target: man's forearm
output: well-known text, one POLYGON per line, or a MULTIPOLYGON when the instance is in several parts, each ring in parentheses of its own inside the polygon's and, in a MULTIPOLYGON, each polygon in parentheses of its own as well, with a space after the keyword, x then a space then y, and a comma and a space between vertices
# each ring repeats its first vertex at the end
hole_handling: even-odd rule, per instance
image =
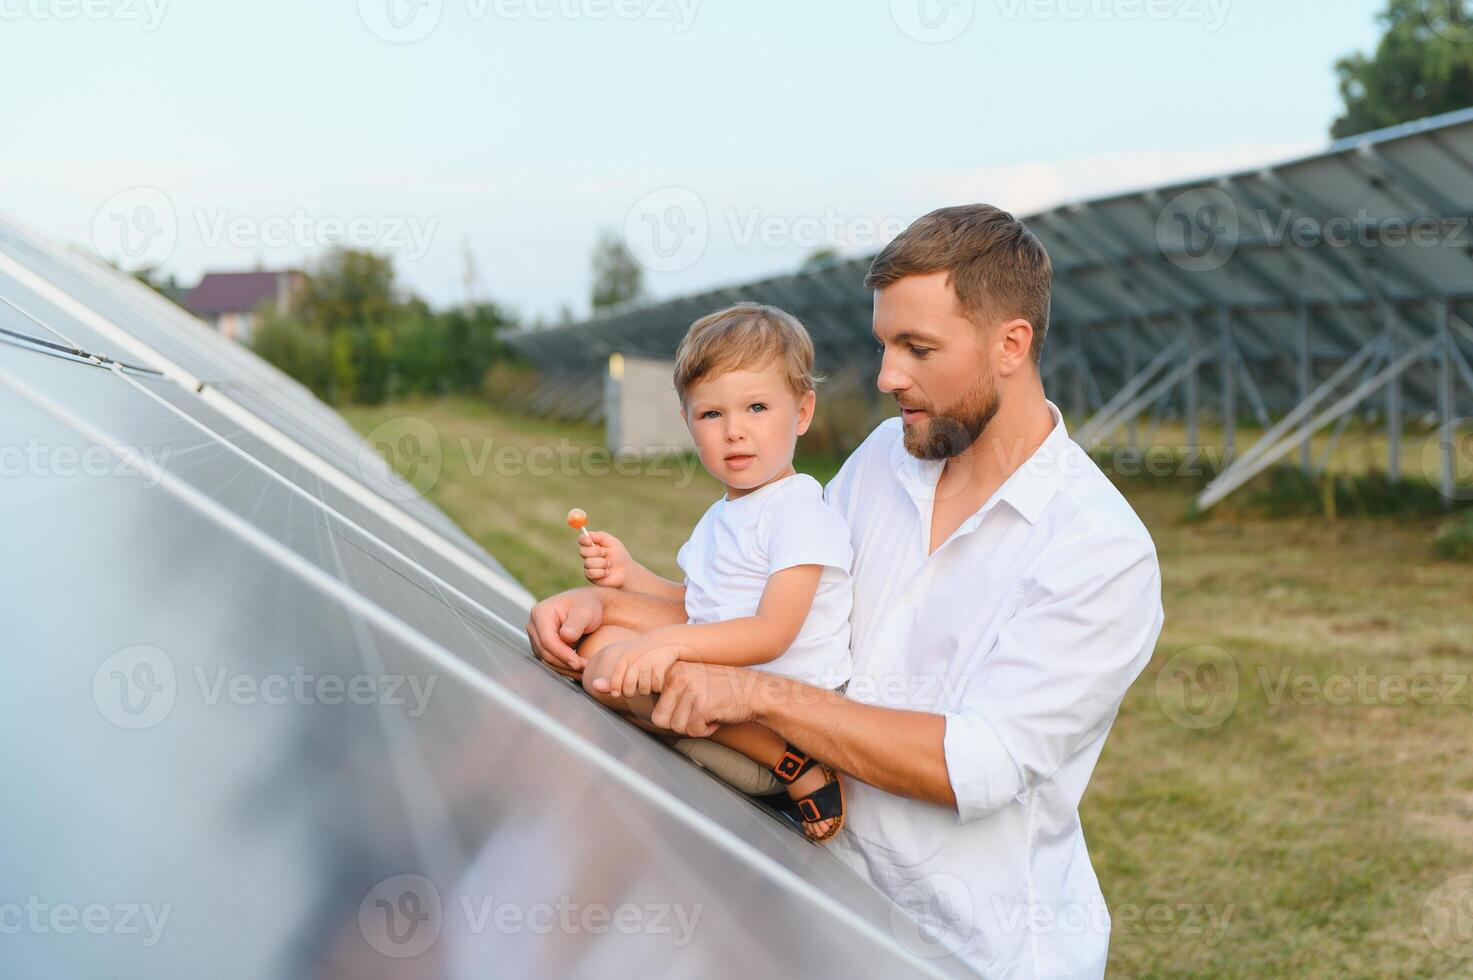
POLYGON ((658 596, 602 587, 592 587, 602 606, 604 624, 623 627, 644 634, 666 626, 685 623, 687 619, 683 603, 658 596))
POLYGON ((956 802, 946 765, 944 751, 945 719, 943 715, 869 705, 847 699, 842 695, 787 678, 753 671, 751 701, 756 720, 811 755, 868 784, 894 794, 956 809, 956 802))

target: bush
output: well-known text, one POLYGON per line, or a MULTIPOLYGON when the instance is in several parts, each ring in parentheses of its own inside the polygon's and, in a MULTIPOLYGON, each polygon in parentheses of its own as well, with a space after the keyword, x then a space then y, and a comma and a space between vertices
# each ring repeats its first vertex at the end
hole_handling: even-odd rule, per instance
POLYGON ((1473 512, 1469 512, 1456 519, 1446 523, 1439 528, 1434 543, 1434 551, 1438 557, 1449 560, 1473 562, 1473 512))
POLYGON ((1438 490, 1424 479, 1406 476, 1394 483, 1384 471, 1374 470, 1362 474, 1328 473, 1313 476, 1294 466, 1273 467, 1248 486, 1243 509, 1272 517, 1321 515, 1328 516, 1434 516, 1445 512, 1446 502, 1438 490))

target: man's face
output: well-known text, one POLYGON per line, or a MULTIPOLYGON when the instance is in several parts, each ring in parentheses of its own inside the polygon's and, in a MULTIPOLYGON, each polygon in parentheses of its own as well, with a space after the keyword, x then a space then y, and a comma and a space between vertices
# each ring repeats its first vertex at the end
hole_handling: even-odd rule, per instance
POLYGON ((905 449, 918 459, 939 460, 956 456, 974 444, 996 412, 1000 401, 998 383, 986 347, 984 331, 961 313, 945 271, 905 277, 874 292, 873 331, 884 355, 877 382, 880 390, 894 395, 902 410, 905 449))

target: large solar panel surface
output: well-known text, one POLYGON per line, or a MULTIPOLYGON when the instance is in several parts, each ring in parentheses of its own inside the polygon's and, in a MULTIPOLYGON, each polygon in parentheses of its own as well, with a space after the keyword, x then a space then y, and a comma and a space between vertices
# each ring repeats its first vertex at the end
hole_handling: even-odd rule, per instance
POLYGON ((124 277, 0 222, 0 503, 8 544, 0 582, 0 632, 11 673, 0 697, 0 755, 13 790, 0 815, 5 891, 0 897, 0 973, 9 976, 706 976, 753 972, 816 976, 964 975, 876 891, 767 813, 614 717, 528 657, 522 626, 529 598, 491 557, 384 468, 363 467, 358 436, 296 384, 124 277))

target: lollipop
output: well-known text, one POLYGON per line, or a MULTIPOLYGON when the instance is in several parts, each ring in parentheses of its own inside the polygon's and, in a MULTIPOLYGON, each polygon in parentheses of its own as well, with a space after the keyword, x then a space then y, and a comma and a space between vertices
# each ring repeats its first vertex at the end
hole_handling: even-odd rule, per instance
MULTIPOLYGON (((574 507, 568 512, 567 519, 568 525, 579 532, 580 540, 588 537, 586 527, 588 519, 586 512, 584 510, 574 507)), ((588 543, 592 544, 592 539, 588 538, 588 543)))

